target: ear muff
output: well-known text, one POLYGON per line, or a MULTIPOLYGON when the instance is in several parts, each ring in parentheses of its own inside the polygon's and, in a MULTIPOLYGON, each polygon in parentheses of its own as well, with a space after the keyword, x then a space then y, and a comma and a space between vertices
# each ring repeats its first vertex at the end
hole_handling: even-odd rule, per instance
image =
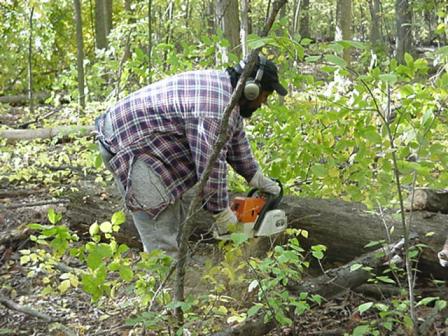
MULTIPOLYGON (((247 100, 252 101, 256 99, 260 94, 261 90, 261 87, 260 82, 263 76, 264 68, 266 63, 266 59, 263 55, 259 55, 259 66, 257 70, 255 78, 249 78, 246 82, 243 91, 244 96, 247 100)), ((241 67, 244 68, 244 66, 241 67)))

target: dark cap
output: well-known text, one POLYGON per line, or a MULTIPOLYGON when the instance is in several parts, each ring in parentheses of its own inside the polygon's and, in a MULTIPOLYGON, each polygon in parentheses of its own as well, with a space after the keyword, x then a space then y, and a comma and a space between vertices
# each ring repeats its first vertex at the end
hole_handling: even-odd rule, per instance
MULTIPOLYGON (((280 84, 278 74, 278 70, 275 64, 271 60, 267 60, 263 68, 263 75, 260 81, 262 88, 268 91, 275 91, 281 96, 286 96, 288 92, 287 93, 287 89, 280 84)), ((259 62, 257 62, 256 68, 259 69, 259 62)))
MULTIPOLYGON (((276 91, 279 95, 284 96, 288 93, 285 87, 282 86, 279 81, 278 72, 277 66, 271 61, 266 59, 262 54, 258 58, 254 68, 252 72, 251 77, 258 80, 257 76, 260 65, 262 68, 263 74, 259 82, 263 90, 269 91, 271 92, 276 91)), ((242 60, 234 69, 239 74, 241 74, 247 62, 246 60, 242 60)))

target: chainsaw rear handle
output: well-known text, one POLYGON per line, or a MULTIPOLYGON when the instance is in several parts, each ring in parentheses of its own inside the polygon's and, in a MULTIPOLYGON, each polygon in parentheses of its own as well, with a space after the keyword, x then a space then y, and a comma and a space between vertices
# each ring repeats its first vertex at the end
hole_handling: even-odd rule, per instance
MULTIPOLYGON (((280 202, 283 196, 283 186, 280 180, 274 178, 270 178, 274 181, 279 185, 280 189, 280 191, 278 195, 274 195, 267 193, 262 194, 264 195, 267 201, 273 200, 278 200, 278 204, 280 202)), ((255 193, 259 191, 259 189, 257 188, 253 188, 248 192, 247 196, 250 197, 254 196, 255 193)))
MULTIPOLYGON (((254 231, 256 232, 259 228, 264 218, 266 213, 271 210, 278 208, 279 205, 283 197, 283 187, 281 182, 277 179, 271 179, 276 182, 277 182, 280 187, 280 191, 278 195, 267 194, 263 194, 265 195, 266 203, 262 209, 258 217, 254 226, 254 231)), ((257 191, 260 191, 256 188, 252 189, 248 192, 248 197, 252 197, 257 191)))

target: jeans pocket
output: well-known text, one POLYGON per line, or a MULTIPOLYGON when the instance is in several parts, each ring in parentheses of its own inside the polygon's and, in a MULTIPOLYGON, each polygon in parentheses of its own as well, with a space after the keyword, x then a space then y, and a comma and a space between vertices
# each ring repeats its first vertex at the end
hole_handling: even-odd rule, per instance
POLYGON ((163 204, 169 203, 169 195, 168 191, 163 184, 159 175, 155 173, 151 167, 146 164, 143 160, 137 159, 131 167, 131 187, 133 196, 142 208, 151 209, 156 208, 163 204))

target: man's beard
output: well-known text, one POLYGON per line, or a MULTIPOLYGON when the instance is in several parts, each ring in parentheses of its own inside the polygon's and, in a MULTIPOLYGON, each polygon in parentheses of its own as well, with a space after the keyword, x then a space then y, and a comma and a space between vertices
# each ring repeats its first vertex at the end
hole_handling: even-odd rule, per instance
POLYGON ((250 118, 252 115, 257 109, 248 105, 251 103, 247 102, 246 102, 241 105, 240 106, 240 115, 244 118, 250 118))

